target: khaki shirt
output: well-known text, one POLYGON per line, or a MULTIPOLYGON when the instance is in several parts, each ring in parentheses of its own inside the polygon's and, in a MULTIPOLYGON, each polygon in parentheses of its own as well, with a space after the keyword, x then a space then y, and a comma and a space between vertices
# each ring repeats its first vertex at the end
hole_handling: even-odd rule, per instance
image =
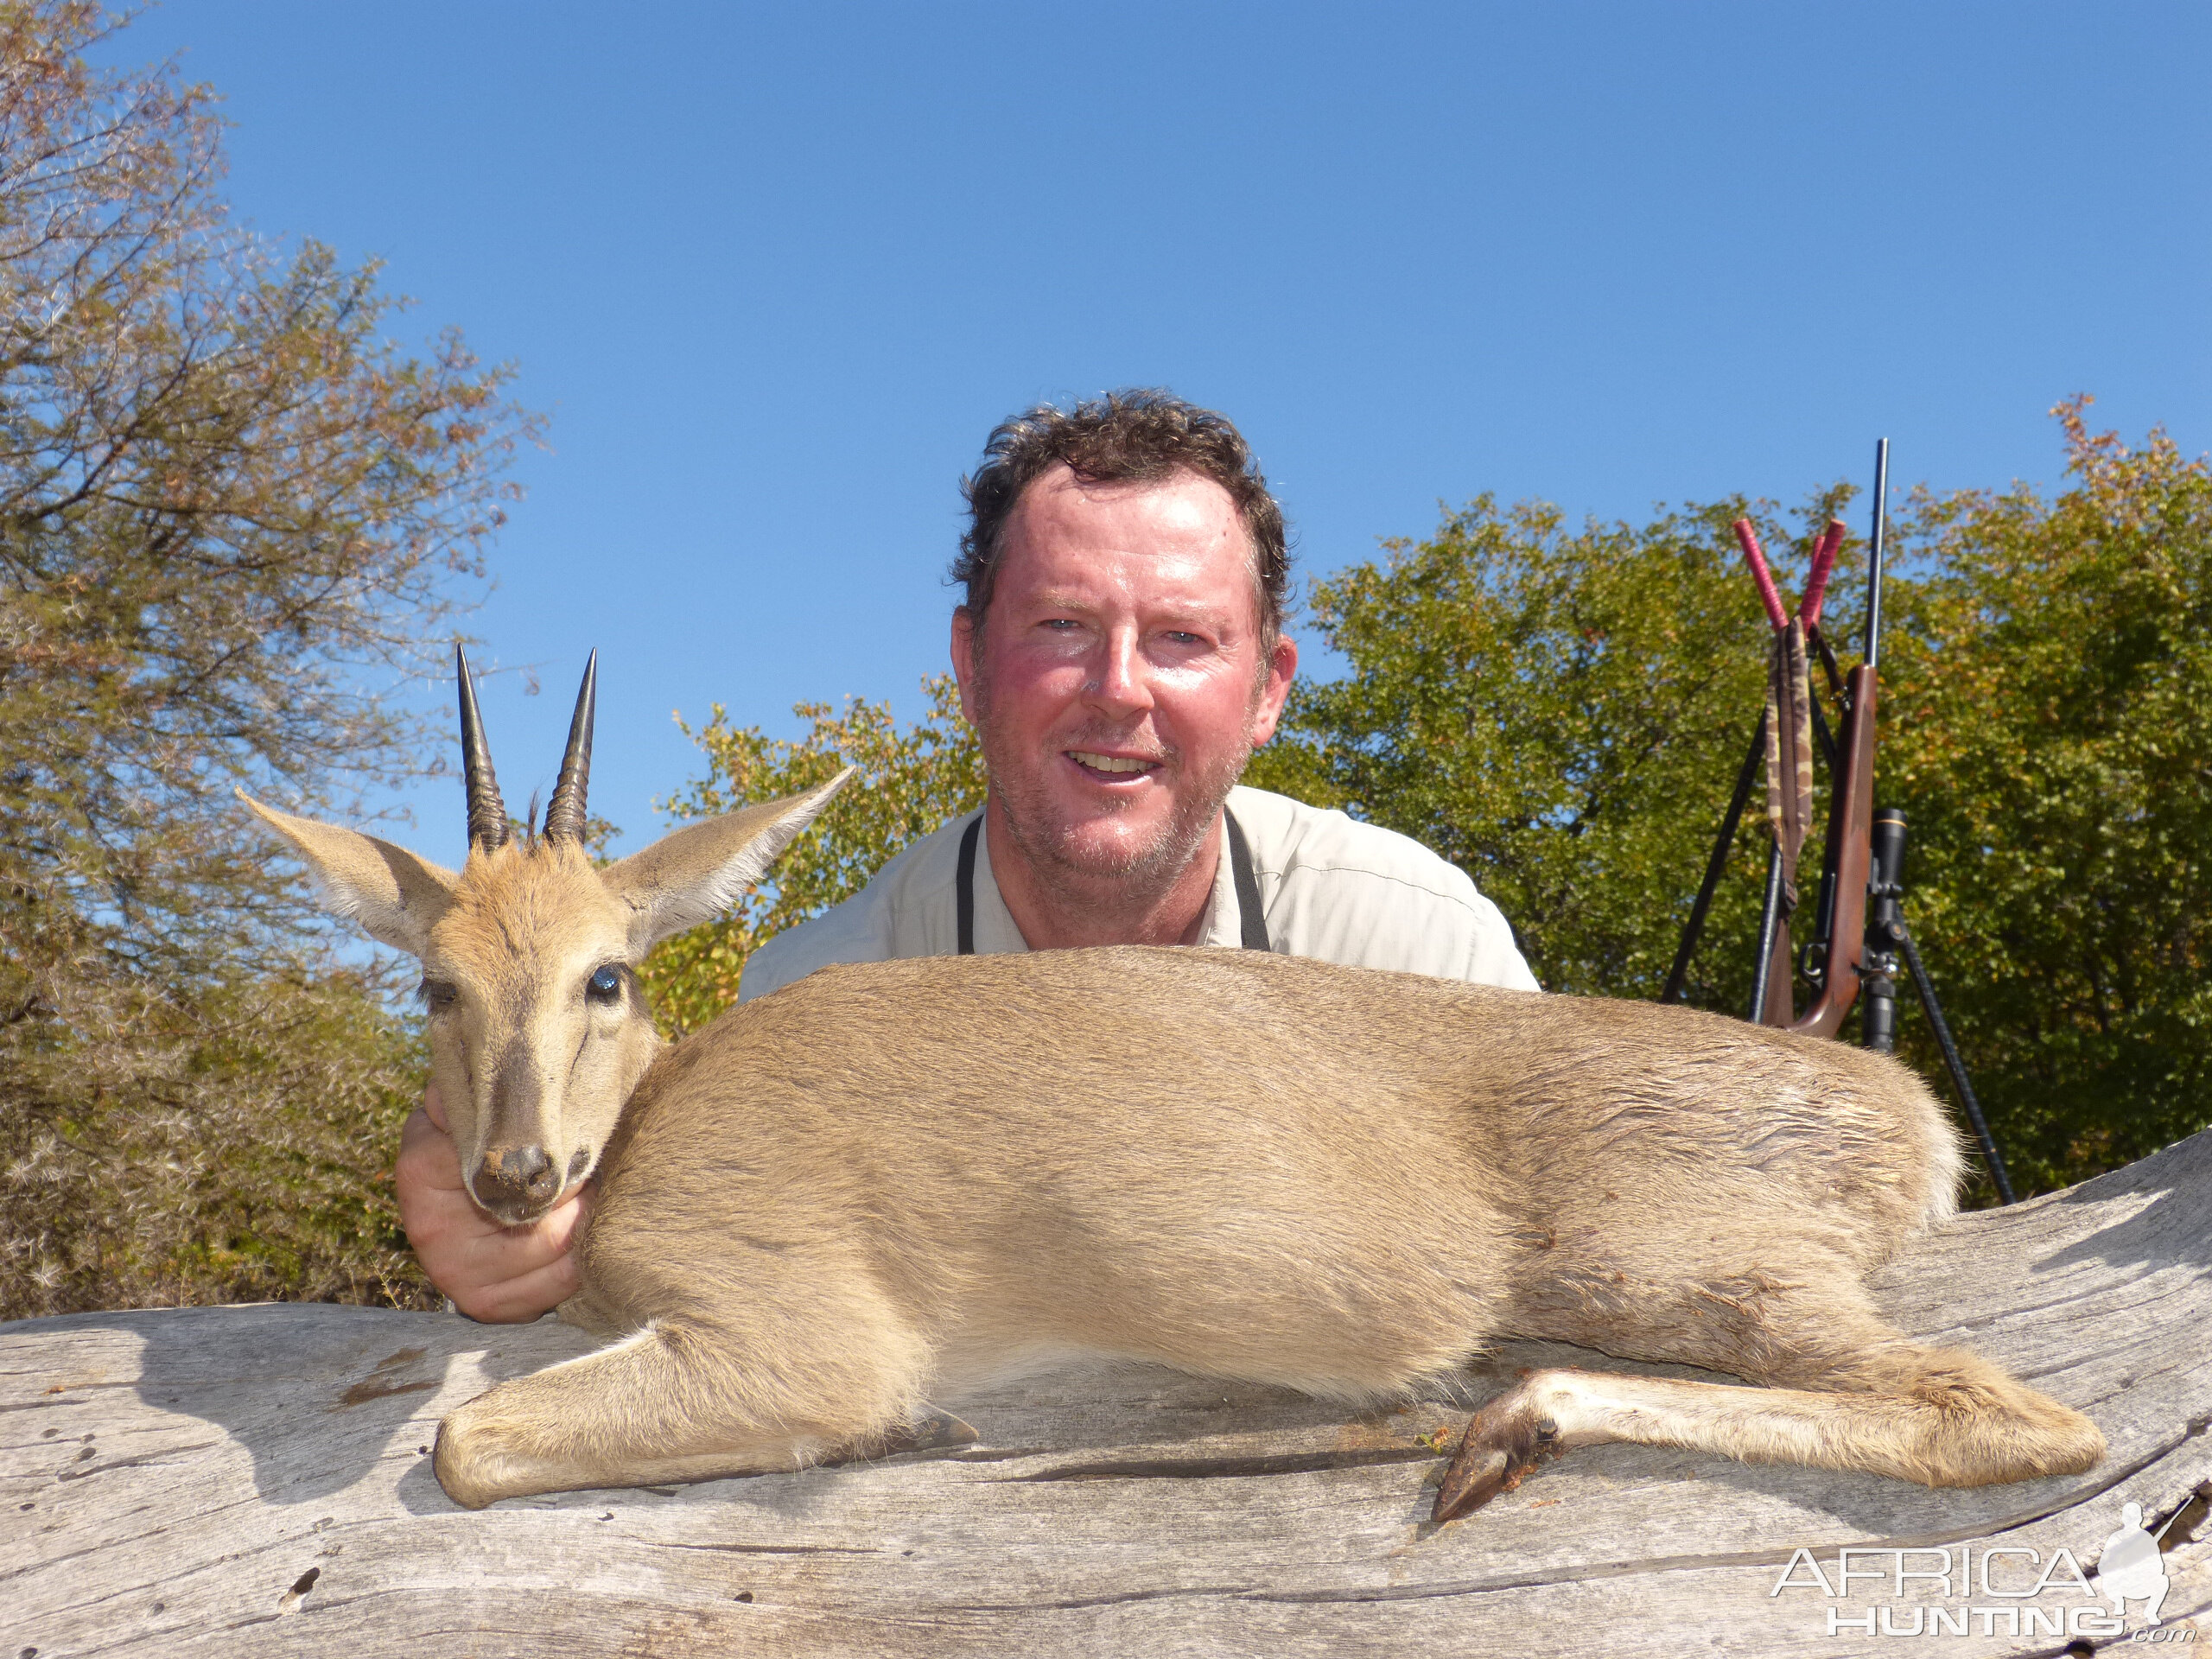
MULTIPOLYGON (((1269 944, 1278 953, 1529 990, 1540 989, 1499 911, 1460 870, 1409 837, 1273 793, 1239 786, 1226 803, 1249 845, 1269 944)), ((828 964, 957 954, 956 879, 959 842, 973 812, 915 843, 883 868, 860 894, 768 942, 748 958, 741 982, 741 1001, 765 995, 828 964)), ((974 950, 980 955, 1028 950, 990 873, 988 836, 979 836, 974 885, 974 950)), ((1200 944, 1237 948, 1242 918, 1226 845, 1223 845, 1200 944)))

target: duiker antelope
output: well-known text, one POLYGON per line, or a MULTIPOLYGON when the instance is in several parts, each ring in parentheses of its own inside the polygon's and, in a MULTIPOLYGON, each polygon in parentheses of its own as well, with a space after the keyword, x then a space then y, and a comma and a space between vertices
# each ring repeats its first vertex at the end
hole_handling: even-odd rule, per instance
POLYGON ((1350 1401, 1398 1395, 1509 1333, 1709 1368, 1770 1387, 1739 1387, 1557 1370, 1535 1372, 1474 1415, 1434 1505, 1440 1519, 1478 1506, 1549 1451, 1625 1440, 1963 1486, 2088 1469, 2104 1451, 2094 1425, 1968 1352, 1913 1342, 1877 1315, 1866 1277, 1907 1235, 1950 1214, 1962 1160, 1929 1091, 1888 1058, 1676 1007, 1527 994, 1242 951, 1134 948, 901 961, 832 968, 729 1013, 671 1048, 658 1039, 633 969, 654 942, 720 912, 823 808, 838 783, 683 830, 607 869, 594 868, 582 844, 594 696, 588 669, 542 835, 517 836, 499 801, 465 661, 460 683, 471 850, 457 874, 372 837, 255 807, 319 873, 334 907, 423 963, 435 1071, 476 1200, 502 1222, 524 1222, 594 1173, 600 1184, 566 1317, 614 1340, 594 1354, 493 1388, 444 1420, 435 1469, 456 1502, 768 1471, 899 1443, 931 1395, 1077 1354, 1128 1357, 1350 1401))

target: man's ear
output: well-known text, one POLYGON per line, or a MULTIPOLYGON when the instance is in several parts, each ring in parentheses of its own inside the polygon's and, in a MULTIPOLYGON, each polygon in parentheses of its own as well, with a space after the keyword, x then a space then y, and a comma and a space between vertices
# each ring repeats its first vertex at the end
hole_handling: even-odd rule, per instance
POLYGON ((855 771, 849 766, 827 783, 789 798, 751 806, 673 833, 600 873, 609 892, 630 907, 629 944, 634 958, 665 938, 710 919, 728 909, 820 813, 855 771))
POLYGON ((353 919, 378 942, 422 957, 430 930, 448 907, 454 874, 392 843, 352 830, 274 810, 240 791, 237 797, 289 842, 322 884, 325 906, 334 913, 353 919))
POLYGON ((1264 746, 1274 737, 1294 679, 1299 660, 1299 651, 1295 640, 1280 633, 1273 644, 1266 671, 1255 700, 1248 741, 1255 748, 1264 746))
POLYGON ((951 621, 950 655, 954 669, 962 715, 971 727, 976 727, 978 713, 973 691, 976 680, 976 656, 984 645, 974 612, 964 603, 956 607, 951 621))

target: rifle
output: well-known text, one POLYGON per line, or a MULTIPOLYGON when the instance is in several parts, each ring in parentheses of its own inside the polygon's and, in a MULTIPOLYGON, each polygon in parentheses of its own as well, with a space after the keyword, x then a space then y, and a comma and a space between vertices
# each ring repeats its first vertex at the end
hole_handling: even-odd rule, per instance
MULTIPOLYGON (((1816 994, 1805 1013, 1791 1017, 1784 851, 1779 838, 1770 846, 1749 1018, 1808 1035, 1834 1037, 1863 989, 1867 1000, 1861 1027, 1864 1046, 1888 1053, 1894 1047, 1896 969, 1902 956, 2003 1204, 2015 1201, 2007 1171, 1980 1108, 1929 977, 1902 918, 1904 820, 1901 811, 1876 812, 1872 805, 1885 545, 1888 440, 1878 440, 1862 662, 1844 676, 1817 624, 1835 524, 1821 543, 1802 610, 1807 646, 1817 652, 1826 679, 1844 709, 1840 738, 1831 740, 1817 695, 1808 697, 1813 725, 1829 762, 1832 790, 1814 932, 1796 965, 1816 994)), ((1659 1001, 1680 1001, 1686 989, 1688 969, 1769 741, 1775 714, 1764 709, 1659 1001)), ((1749 522, 1740 520, 1736 531, 1779 639, 1788 620, 1749 522)))

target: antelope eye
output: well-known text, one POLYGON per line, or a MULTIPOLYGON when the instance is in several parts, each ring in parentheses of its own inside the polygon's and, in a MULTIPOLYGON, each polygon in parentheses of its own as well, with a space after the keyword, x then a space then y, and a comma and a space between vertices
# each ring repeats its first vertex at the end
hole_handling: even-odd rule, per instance
POLYGON ((620 999, 622 988, 622 976, 618 968, 610 963, 601 967, 591 976, 587 983, 587 993, 593 1000, 605 1003, 613 1003, 620 999))
POLYGON ((456 1003, 458 997, 457 988, 451 982, 425 978, 417 989, 432 1014, 445 1012, 456 1003))

